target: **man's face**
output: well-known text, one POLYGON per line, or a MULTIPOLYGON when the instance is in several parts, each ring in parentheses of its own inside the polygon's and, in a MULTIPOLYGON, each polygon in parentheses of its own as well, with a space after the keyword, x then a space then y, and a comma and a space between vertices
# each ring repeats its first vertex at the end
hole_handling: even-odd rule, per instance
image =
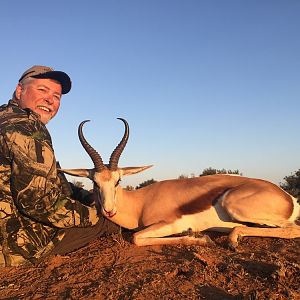
POLYGON ((28 108, 40 115, 40 118, 43 123, 46 124, 56 115, 60 106, 60 102, 62 89, 59 83, 51 79, 35 79, 31 78, 23 83, 19 83, 16 89, 15 95, 19 104, 21 108, 28 108))

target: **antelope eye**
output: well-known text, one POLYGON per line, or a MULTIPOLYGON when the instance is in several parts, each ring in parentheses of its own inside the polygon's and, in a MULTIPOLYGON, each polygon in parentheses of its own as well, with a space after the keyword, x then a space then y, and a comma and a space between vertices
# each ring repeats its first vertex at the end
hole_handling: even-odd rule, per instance
POLYGON ((116 188, 120 183, 121 179, 118 179, 118 180, 115 185, 116 188))

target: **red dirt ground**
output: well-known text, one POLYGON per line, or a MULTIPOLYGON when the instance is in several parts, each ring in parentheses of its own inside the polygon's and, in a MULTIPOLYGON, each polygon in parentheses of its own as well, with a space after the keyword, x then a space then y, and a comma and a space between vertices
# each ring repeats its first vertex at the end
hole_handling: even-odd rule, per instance
POLYGON ((209 234, 216 245, 212 247, 190 246, 157 246, 137 247, 130 243, 131 234, 127 233, 101 238, 86 246, 64 257, 60 256, 51 256, 38 265, 8 268, 2 268, 0 276, 0 299, 140 299, 218 299, 222 300, 231 299, 277 299, 300 299, 300 266, 299 262, 300 254, 300 239, 288 240, 268 238, 244 238, 236 251, 229 249, 227 243, 227 236, 219 234, 209 234))

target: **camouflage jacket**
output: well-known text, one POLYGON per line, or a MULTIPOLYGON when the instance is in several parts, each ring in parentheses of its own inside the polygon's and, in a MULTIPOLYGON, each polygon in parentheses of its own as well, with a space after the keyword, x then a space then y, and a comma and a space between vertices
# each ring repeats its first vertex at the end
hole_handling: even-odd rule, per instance
POLYGON ((61 177, 57 172, 56 161, 49 132, 36 114, 30 110, 23 110, 11 99, 8 104, 0 106, 0 266, 15 266, 29 262, 34 263, 51 251, 56 244, 62 239, 65 233, 65 228, 76 227, 87 227, 96 224, 98 220, 96 209, 86 206, 71 198, 65 191, 61 177))

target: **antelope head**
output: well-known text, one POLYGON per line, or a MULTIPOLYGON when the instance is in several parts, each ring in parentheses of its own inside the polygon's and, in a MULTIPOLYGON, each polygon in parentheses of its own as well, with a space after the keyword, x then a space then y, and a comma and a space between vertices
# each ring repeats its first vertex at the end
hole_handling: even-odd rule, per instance
POLYGON ((70 175, 90 178, 94 183, 94 192, 97 196, 97 199, 101 204, 103 216, 112 217, 117 213, 117 202, 118 190, 123 188, 119 186, 122 176, 130 175, 139 173, 153 166, 129 167, 122 168, 118 167, 119 159, 127 143, 129 136, 129 126, 126 120, 122 118, 117 118, 125 124, 125 131, 121 140, 112 153, 109 160, 109 164, 104 164, 100 154, 87 142, 83 134, 82 130, 84 123, 88 122, 89 120, 82 121, 78 128, 78 133, 79 139, 83 147, 93 161, 94 165, 94 169, 62 169, 61 171, 70 175))

